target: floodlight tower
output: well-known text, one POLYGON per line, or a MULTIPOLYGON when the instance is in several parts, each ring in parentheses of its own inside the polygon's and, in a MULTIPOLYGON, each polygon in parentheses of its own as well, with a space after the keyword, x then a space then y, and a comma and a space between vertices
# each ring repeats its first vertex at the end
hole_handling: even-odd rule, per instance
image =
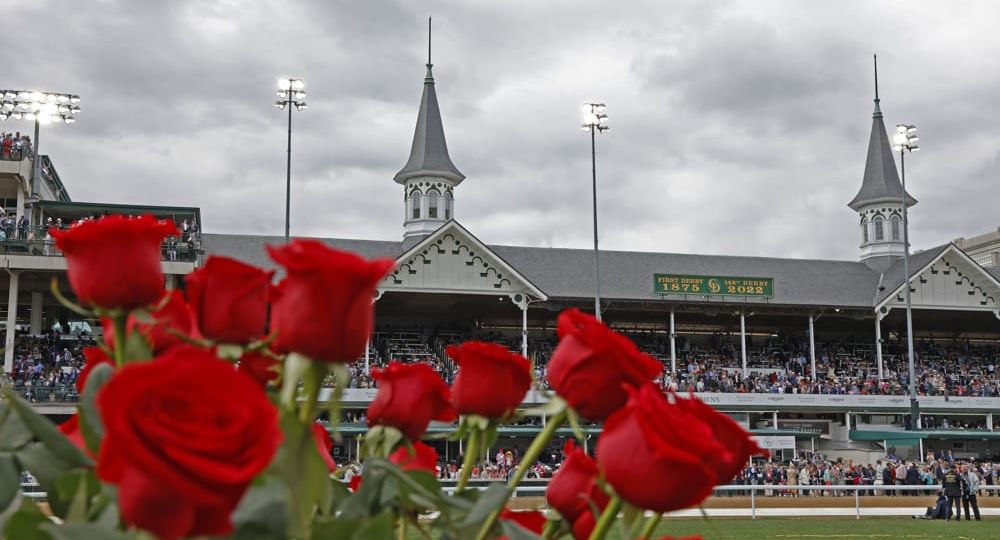
POLYGON ((290 230, 290 212, 291 160, 292 122, 292 108, 301 111, 308 107, 304 99, 307 95, 304 90, 305 84, 301 78, 281 78, 278 82, 278 88, 277 95, 280 99, 274 103, 281 110, 288 109, 288 120, 286 182, 285 242, 289 242, 290 230))
POLYGON ((919 429, 919 403, 917 399, 915 380, 915 369, 911 295, 909 263, 908 217, 906 198, 905 153, 919 150, 917 132, 915 125, 899 124, 893 138, 893 149, 899 152, 902 190, 902 220, 904 247, 904 267, 907 337, 910 403, 911 409, 911 426, 914 430, 919 429))
POLYGON ((600 290, 600 274, 598 240, 597 199, 596 154, 596 133, 606 133, 609 129, 605 103, 589 103, 584 103, 582 111, 583 115, 582 129, 591 134, 592 166, 593 214, 593 234, 595 281, 595 317, 601 321, 600 290))

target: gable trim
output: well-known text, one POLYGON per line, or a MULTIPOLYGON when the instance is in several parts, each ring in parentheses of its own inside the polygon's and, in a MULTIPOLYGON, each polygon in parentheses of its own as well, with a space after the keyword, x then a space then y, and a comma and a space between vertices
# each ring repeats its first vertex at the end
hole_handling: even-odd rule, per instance
MULTIPOLYGON (((982 275, 986 277, 988 281, 993 283, 998 288, 1000 288, 1000 280, 987 270, 980 265, 951 241, 940 253, 923 266, 916 270, 911 270, 911 275, 904 277, 903 283, 889 293, 884 298, 875 308, 876 313, 880 313, 896 296, 902 293, 904 286, 912 286, 913 279, 923 273, 935 264, 940 262, 946 254, 953 253, 966 261, 973 267, 979 270, 982 275)), ((937 309, 954 309, 966 311, 997 311, 996 307, 974 308, 966 306, 953 308, 934 308, 937 309)))

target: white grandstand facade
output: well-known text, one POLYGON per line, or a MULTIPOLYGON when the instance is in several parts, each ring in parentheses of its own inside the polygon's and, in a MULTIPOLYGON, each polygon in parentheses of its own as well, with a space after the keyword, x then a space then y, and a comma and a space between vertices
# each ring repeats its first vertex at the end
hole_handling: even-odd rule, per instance
MULTIPOLYGON (((663 362, 665 387, 696 390, 705 401, 731 414, 760 436, 795 440, 790 452, 806 449, 860 459, 883 454, 892 446, 903 456, 946 447, 963 456, 1000 455, 1000 392, 996 354, 1000 343, 1000 266, 986 264, 954 242, 913 253, 908 276, 903 274, 902 208, 918 203, 901 186, 877 99, 861 185, 848 207, 858 215, 859 229, 843 233, 857 237, 859 260, 847 261, 638 252, 601 251, 602 318, 663 362), (903 294, 907 285, 913 294, 914 338, 920 343, 919 368, 935 390, 919 397, 923 419, 918 425, 908 424, 909 399, 905 394, 905 327, 903 294)), ((428 64, 409 158, 393 180, 403 188, 403 228, 400 238, 381 241, 325 238, 327 244, 368 257, 392 257, 398 264, 377 288, 376 333, 361 365, 368 367, 394 360, 433 362, 446 371, 455 369, 442 351, 447 343, 470 338, 498 339, 535 360, 539 377, 544 379, 544 361, 554 342, 555 317, 566 307, 592 308, 595 285, 591 250, 492 245, 481 241, 455 217, 463 176, 449 156, 432 69, 428 64)), ((106 213, 151 214, 200 224, 200 209, 73 202, 46 157, 48 173, 33 185, 31 159, 0 161, 0 188, 9 208, 30 216, 31 230, 4 241, 2 284, 7 283, 4 370, 11 373, 20 340, 31 340, 58 325, 62 330, 99 327, 59 306, 48 289, 54 276, 66 292, 65 263, 43 233, 49 218, 65 221, 106 213)), ((163 265, 170 286, 182 286, 184 276, 208 255, 224 255, 273 269, 263 245, 283 242, 281 237, 205 233, 195 230, 165 244, 163 265)), ((374 394, 362 375, 345 393, 347 417, 358 422, 337 449, 350 456, 364 425, 360 415, 374 394)), ((25 385, 37 407, 52 415, 68 414, 73 395, 25 385)), ((501 429, 513 446, 538 427, 527 425, 501 429)), ((528 403, 545 401, 543 388, 529 394, 528 403)), ((441 455, 458 453, 441 441, 441 455)))

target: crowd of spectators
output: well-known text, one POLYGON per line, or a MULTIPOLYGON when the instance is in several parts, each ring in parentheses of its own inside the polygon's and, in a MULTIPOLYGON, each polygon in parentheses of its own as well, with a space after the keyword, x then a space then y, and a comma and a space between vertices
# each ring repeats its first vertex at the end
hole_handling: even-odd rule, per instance
POLYGON ((94 343, 88 335, 78 336, 62 335, 56 331, 37 336, 19 335, 15 342, 13 368, 10 377, 15 389, 29 402, 64 401, 76 401, 78 397, 74 384, 84 364, 83 348, 94 343))
POLYGON ((31 158, 33 149, 30 137, 26 134, 22 134, 19 132, 12 133, 4 132, 0 132, 0 160, 6 160, 17 161, 31 158))

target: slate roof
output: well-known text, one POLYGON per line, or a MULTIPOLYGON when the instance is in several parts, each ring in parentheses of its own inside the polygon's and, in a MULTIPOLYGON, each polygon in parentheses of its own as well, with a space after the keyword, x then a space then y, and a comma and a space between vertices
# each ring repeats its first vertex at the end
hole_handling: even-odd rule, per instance
MULTIPOLYGON (((860 262, 798 259, 612 251, 601 251, 602 296, 610 300, 656 300, 661 298, 653 293, 653 273, 663 273, 775 278, 775 296, 768 303, 787 305, 813 305, 855 307, 873 307, 879 275, 860 262)), ((551 298, 585 298, 593 295, 593 252, 587 249, 545 248, 513 246, 488 246, 551 298)), ((203 243, 207 253, 234 257, 262 267, 275 268, 264 250, 264 244, 282 244, 283 237, 211 234, 203 234, 203 243)), ((401 242, 340 239, 320 239, 333 247, 354 251, 366 257, 396 257, 403 252, 401 242)), ((691 301, 705 298, 692 296, 691 301)))
POLYGON ((428 64, 410 156, 406 164, 394 177, 395 182, 402 184, 409 178, 417 176, 440 176, 453 180, 457 186, 465 177, 453 164, 448 152, 431 69, 432 65, 428 64))
MULTIPOLYGON (((876 107, 873 116, 872 127, 862 185, 859 191, 848 205, 852 209, 857 211, 867 203, 885 200, 900 200, 903 191, 896 168, 895 159, 886 131, 881 112, 878 107, 878 100, 876 100, 876 107)), ((917 201, 907 193, 907 206, 913 206, 917 201)))
POLYGON ((989 267, 985 269, 994 276, 999 280, 1000 280, 1000 267, 989 267))

